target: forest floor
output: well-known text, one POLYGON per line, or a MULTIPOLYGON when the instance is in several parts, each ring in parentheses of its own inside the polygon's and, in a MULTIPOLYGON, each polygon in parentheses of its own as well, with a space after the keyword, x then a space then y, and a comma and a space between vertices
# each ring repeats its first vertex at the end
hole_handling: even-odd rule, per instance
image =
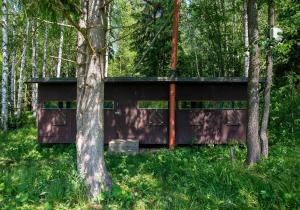
POLYGON ((88 202, 85 196, 85 189, 77 174, 76 167, 76 152, 75 145, 54 145, 50 146, 40 145, 36 142, 37 131, 31 122, 21 128, 5 133, 0 133, 0 209, 116 209, 135 209, 139 210, 146 209, 300 209, 300 146, 299 142, 292 144, 275 144, 270 146, 270 157, 256 166, 250 167, 245 166, 244 162, 246 154, 245 145, 235 145, 235 161, 231 163, 229 153, 229 146, 208 146, 177 148, 174 152, 166 149, 161 149, 154 152, 144 152, 135 156, 115 155, 105 154, 106 165, 114 183, 112 193, 103 193, 94 203, 88 202))

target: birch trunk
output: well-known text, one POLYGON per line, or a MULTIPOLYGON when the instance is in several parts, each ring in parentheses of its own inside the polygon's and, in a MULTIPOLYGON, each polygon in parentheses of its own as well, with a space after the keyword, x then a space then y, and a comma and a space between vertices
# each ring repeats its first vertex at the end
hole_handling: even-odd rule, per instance
POLYGON ((36 71, 36 75, 34 76, 38 77, 39 67, 38 69, 39 64, 38 66, 39 62, 39 58, 38 60, 39 57, 38 54, 39 46, 38 42, 39 40, 38 36, 39 37, 38 29, 39 27, 37 23, 36 22, 35 35, 35 61, 36 71))
MULTIPOLYGON (((270 99, 272 82, 273 72, 273 58, 272 53, 273 47, 271 43, 269 43, 267 58, 267 77, 264 92, 264 103, 263 114, 260 133, 261 143, 261 152, 263 157, 268 157, 268 137, 267 132, 269 119, 270 107, 270 99)), ((275 19, 275 5, 274 0, 269 0, 268 3, 268 14, 269 36, 269 41, 271 41, 273 37, 273 30, 275 19)))
POLYGON ((27 46, 29 30, 29 22, 27 18, 26 23, 25 36, 24 36, 22 52, 21 57, 21 64, 20 69, 19 84, 18 91, 17 104, 17 108, 16 115, 19 119, 21 112, 22 108, 23 90, 24 72, 26 60, 26 56, 27 46))
POLYGON ((7 95, 8 75, 8 51, 7 47, 8 43, 8 26, 7 7, 7 0, 3 0, 2 3, 2 25, 3 23, 2 30, 2 79, 1 92, 2 96, 1 105, 2 105, 1 110, 1 126, 3 130, 7 130, 8 113, 7 102, 7 95))
POLYGON ((249 33, 250 55, 250 62, 248 84, 248 117, 247 140, 247 163, 250 165, 254 164, 260 161, 260 152, 261 154, 259 139, 259 84, 260 62, 260 49, 258 45, 259 34, 258 31, 257 8, 256 0, 248 0, 248 18, 249 33))
MULTIPOLYGON (((37 78, 37 74, 36 57, 36 44, 35 40, 36 28, 36 24, 33 20, 32 25, 32 78, 37 78)), ((36 115, 37 105, 37 84, 33 83, 32 86, 32 104, 31 102, 33 114, 36 115)))
POLYGON ((79 53, 77 59, 79 66, 77 74, 77 99, 78 103, 77 108, 77 135, 76 139, 77 157, 77 163, 79 171, 87 185, 90 198, 94 198, 105 189, 110 189, 112 184, 105 166, 103 153, 104 137, 104 114, 103 109, 104 95, 104 91, 105 51, 100 50, 105 46, 106 42, 107 12, 99 7, 106 2, 102 0, 81 0, 83 14, 82 14, 79 25, 84 29, 87 27, 96 25, 100 27, 92 27, 87 32, 88 39, 90 46, 80 32, 78 38, 78 46, 79 52, 86 52, 86 54, 79 53))
POLYGON ((46 76, 46 68, 47 62, 46 64, 47 60, 47 46, 48 32, 48 28, 47 24, 45 24, 45 28, 44 41, 43 57, 42 75, 43 78, 47 77, 46 76))
POLYGON ((57 68, 56 77, 61 77, 61 70, 62 54, 63 50, 64 34, 64 28, 65 27, 61 26, 61 30, 60 41, 59 48, 58 61, 57 68))
MULTIPOLYGON (((108 77, 108 73, 109 57, 109 46, 110 32, 111 31, 107 30, 106 35, 107 46, 105 56, 105 77, 108 77)), ((107 28, 109 29, 111 25, 111 17, 110 19, 111 13, 111 7, 109 4, 107 7, 108 12, 107 13, 107 28)))
POLYGON ((244 59, 244 73, 245 77, 249 77, 248 76, 250 61, 249 43, 248 28, 248 19, 247 4, 247 0, 244 0, 244 6, 243 4, 244 9, 244 13, 243 17, 244 21, 244 46, 245 50, 244 59))
POLYGON ((16 95, 15 97, 16 91, 16 72, 15 68, 16 64, 16 45, 15 41, 16 25, 16 18, 17 14, 16 11, 17 9, 16 0, 14 0, 13 3, 13 8, 12 13, 13 17, 12 30, 12 51, 11 58, 12 62, 11 67, 11 81, 10 88, 11 104, 12 110, 14 110, 16 105, 16 95))

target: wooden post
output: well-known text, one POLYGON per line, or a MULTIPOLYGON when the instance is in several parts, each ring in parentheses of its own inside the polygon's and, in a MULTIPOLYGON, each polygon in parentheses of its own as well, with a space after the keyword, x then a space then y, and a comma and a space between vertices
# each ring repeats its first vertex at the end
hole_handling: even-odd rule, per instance
MULTIPOLYGON (((180 7, 180 0, 175 0, 174 10, 173 19, 172 44, 171 65, 171 72, 172 70, 171 76, 172 80, 176 75, 177 56, 178 38, 179 27, 180 7)), ((170 149, 174 149, 176 144, 176 135, 175 130, 176 124, 175 126, 176 114, 176 86, 174 82, 170 82, 169 95, 169 147, 170 149)))

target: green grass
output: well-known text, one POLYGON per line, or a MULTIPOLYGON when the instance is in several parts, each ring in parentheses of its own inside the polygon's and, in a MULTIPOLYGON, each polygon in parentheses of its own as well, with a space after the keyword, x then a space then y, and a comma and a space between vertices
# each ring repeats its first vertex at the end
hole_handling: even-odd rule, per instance
POLYGON ((113 155, 105 154, 106 164, 114 183, 112 194, 103 193, 95 204, 89 203, 85 196, 85 189, 76 172, 76 151, 74 145, 65 145, 43 146, 36 144, 36 130, 31 123, 21 128, 7 133, 0 133, 0 209, 95 209, 99 208, 108 209, 245 209, 299 209, 300 205, 300 147, 299 143, 288 144, 278 143, 271 146, 270 151, 270 158, 253 167, 249 168, 244 165, 246 151, 244 146, 235 146, 236 159, 234 163, 230 162, 228 146, 208 146, 179 148, 174 151, 163 149, 155 151, 147 151, 135 156, 113 155))

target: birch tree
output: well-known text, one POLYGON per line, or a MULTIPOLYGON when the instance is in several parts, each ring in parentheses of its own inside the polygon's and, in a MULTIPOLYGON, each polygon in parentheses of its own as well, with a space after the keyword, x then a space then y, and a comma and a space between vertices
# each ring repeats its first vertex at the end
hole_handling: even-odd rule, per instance
MULTIPOLYGON (((108 77, 108 73, 109 57, 109 47, 106 48, 105 61, 105 77, 108 77)), ((107 7, 108 12, 107 13, 107 28, 109 29, 111 26, 111 7, 109 4, 107 7)), ((106 40, 109 41, 110 36, 110 32, 111 31, 107 30, 106 35, 106 40)))
POLYGON ((44 78, 46 77, 46 73, 47 57, 47 48, 48 32, 48 26, 49 25, 45 24, 44 40, 43 55, 43 60, 42 73, 42 77, 44 78))
POLYGON ((56 77, 61 77, 61 71, 62 55, 63 51, 64 35, 64 28, 65 27, 61 26, 60 42, 59 46, 58 61, 56 75, 56 77))
POLYGON ((23 91, 24 71, 25 70, 26 56, 27 46, 29 31, 29 21, 30 20, 26 19, 26 24, 25 35, 23 40, 23 44, 21 57, 21 61, 20 70, 18 91, 17 102, 17 108, 16 115, 19 119, 21 112, 22 107, 23 91))
POLYGON ((1 104, 2 105, 1 110, 1 125, 3 129, 3 130, 7 130, 8 113, 7 102, 7 95, 8 75, 8 48, 7 50, 8 42, 8 25, 7 6, 7 0, 3 0, 2 3, 2 25, 3 23, 2 30, 2 78, 1 93, 2 97, 1 104))
POLYGON ((275 4, 274 0, 268 0, 268 15, 269 37, 269 43, 267 57, 267 77, 265 85, 264 94, 264 103, 263 114, 262 118, 260 134, 261 142, 261 150, 262 156, 267 157, 268 157, 268 137, 267 132, 269 119, 270 107, 270 99, 272 82, 273 70, 273 57, 272 53, 273 49, 272 43, 273 35, 273 30, 275 19, 275 4))
POLYGON ((249 44, 248 27, 248 19, 247 4, 247 0, 244 0, 243 6, 243 10, 244 30, 244 46, 245 50, 244 59, 244 76, 247 77, 248 77, 249 68, 249 64, 250 60, 249 59, 250 55, 249 48, 249 44))
POLYGON ((39 59, 38 53, 39 47, 39 34, 38 29, 39 27, 37 22, 36 21, 35 36, 35 61, 36 71, 36 75, 34 76, 38 77, 38 73, 39 59))
POLYGON ((260 156, 261 150, 260 152, 259 131, 259 84, 260 62, 260 49, 258 45, 259 33, 258 29, 257 10, 257 4, 256 0, 248 0, 247 6, 248 16, 249 37, 250 55, 250 61, 248 83, 248 92, 247 90, 248 98, 248 117, 247 140, 247 164, 251 165, 260 161, 260 156))
MULTIPOLYGON (((36 40, 35 42, 36 36, 35 38, 36 32, 36 22, 34 21, 32 21, 32 56, 31 60, 32 68, 32 78, 37 78, 37 74, 36 57, 36 40)), ((37 104, 37 85, 38 84, 34 83, 32 85, 32 102, 31 100, 32 110, 34 115, 36 114, 37 104)))
POLYGON ((16 0, 14 0, 13 3, 12 13, 13 17, 12 28, 12 45, 11 62, 11 82, 10 87, 11 105, 13 111, 16 105, 16 95, 15 97, 16 91, 16 42, 15 38, 16 30, 16 24, 17 8, 17 4, 16 0))

